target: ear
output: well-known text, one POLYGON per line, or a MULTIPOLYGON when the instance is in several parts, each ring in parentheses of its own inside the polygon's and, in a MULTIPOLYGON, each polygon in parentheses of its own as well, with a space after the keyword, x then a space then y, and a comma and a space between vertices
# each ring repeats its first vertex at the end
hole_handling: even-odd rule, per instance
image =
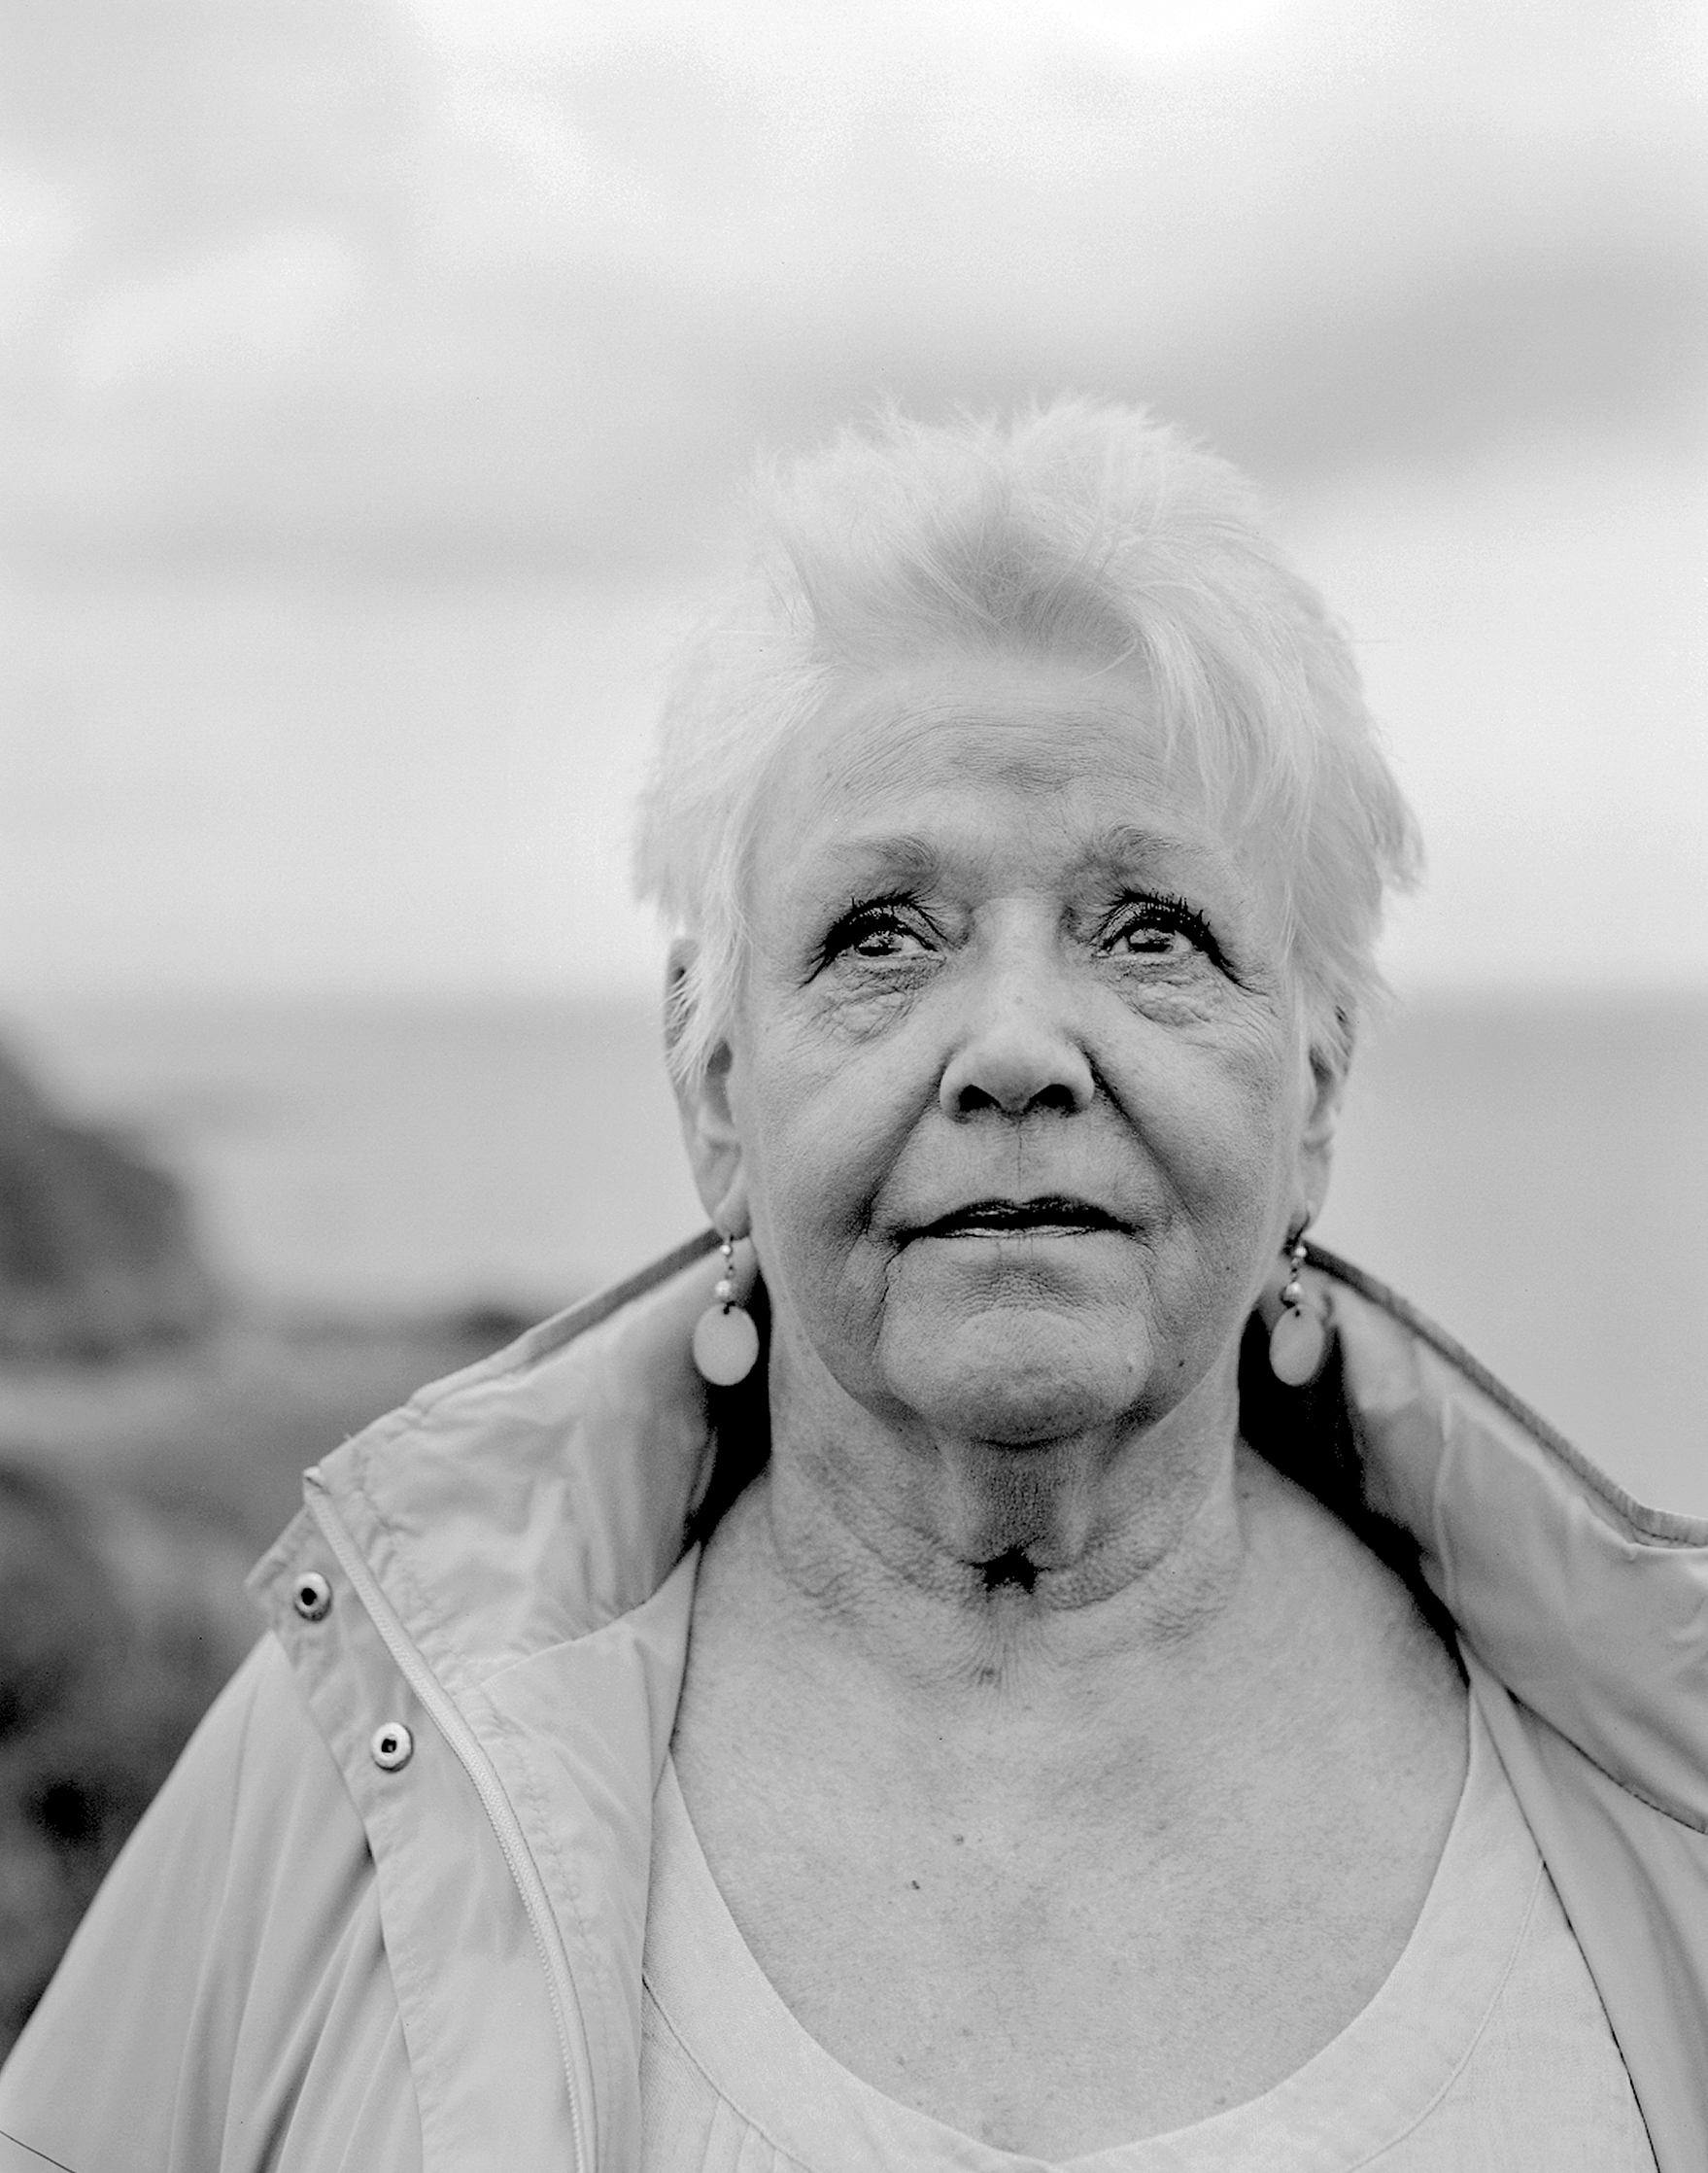
MULTIPOLYGON (((727 1039, 714 1047, 702 1077, 691 1083, 675 1083, 679 1119, 696 1188, 709 1220, 721 1230, 739 1236, 747 1233, 750 1222, 741 1146, 731 1104, 729 1086, 733 1052, 727 1039)), ((691 938, 673 941, 667 959, 665 997, 666 1049, 672 1052, 685 1022, 680 997, 697 950, 691 938)))
POLYGON ((1315 1041, 1305 1052, 1309 1070, 1305 1120, 1298 1152, 1297 1180, 1300 1190, 1300 1207, 1313 1221, 1320 1213, 1326 1197, 1332 1167, 1333 1151, 1350 1060, 1350 1049, 1339 1041, 1315 1041))

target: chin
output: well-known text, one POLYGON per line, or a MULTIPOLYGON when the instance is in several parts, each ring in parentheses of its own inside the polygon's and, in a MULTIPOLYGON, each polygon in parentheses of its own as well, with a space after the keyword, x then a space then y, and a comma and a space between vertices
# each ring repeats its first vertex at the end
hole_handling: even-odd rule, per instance
POLYGON ((1149 1338, 1131 1322, 1063 1318, 1060 1314, 1004 1306, 955 1321, 927 1318, 886 1325, 879 1355, 890 1390, 939 1434, 1022 1448, 1061 1439, 1139 1414, 1152 1371, 1149 1338))

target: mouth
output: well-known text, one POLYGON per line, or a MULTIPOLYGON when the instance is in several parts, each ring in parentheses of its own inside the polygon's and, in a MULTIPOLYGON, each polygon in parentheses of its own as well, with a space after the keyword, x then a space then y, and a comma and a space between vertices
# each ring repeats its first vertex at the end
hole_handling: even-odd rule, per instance
POLYGON ((1127 1233, 1129 1226, 1105 1210, 1081 1199, 1063 1195, 1047 1195, 1022 1201, 988 1199, 970 1202, 910 1232, 913 1238, 995 1238, 1058 1237, 1103 1232, 1127 1233))

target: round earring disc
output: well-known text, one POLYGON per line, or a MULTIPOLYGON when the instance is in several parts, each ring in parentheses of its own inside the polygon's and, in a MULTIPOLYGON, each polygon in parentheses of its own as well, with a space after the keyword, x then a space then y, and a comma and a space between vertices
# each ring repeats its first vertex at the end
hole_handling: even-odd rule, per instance
POLYGON ((1322 1364, 1327 1339, 1326 1324, 1316 1315, 1307 1310, 1289 1308, 1281 1315, 1271 1333, 1269 1349, 1271 1367, 1278 1379, 1290 1386, 1302 1387, 1314 1379, 1322 1364))
POLYGON ((692 1349, 695 1364, 704 1379, 716 1386, 730 1386, 745 1378, 752 1369, 759 1354, 759 1333, 753 1319, 743 1308, 712 1306, 700 1315, 693 1333, 692 1349))

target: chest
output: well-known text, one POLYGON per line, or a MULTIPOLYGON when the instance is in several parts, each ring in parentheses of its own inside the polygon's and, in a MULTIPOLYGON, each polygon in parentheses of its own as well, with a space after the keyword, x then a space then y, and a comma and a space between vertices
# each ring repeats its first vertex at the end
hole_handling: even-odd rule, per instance
MULTIPOLYGON (((1007 2077, 1008 2102, 968 2091, 969 2077, 901 2050, 888 2090, 874 2090, 811 2038, 764 1979, 712 1881, 670 1767, 659 1788, 647 1933, 647 2018, 641 2086, 648 2173, 739 2173, 753 2149, 804 2164, 1014 2173, 1018 2162, 999 2146, 1039 2135, 1038 2151, 1055 2159, 1076 2149, 1074 2116, 1088 2104, 1125 2124, 1097 2163, 1145 2173, 1231 2173, 1234 2167, 1307 2164, 1331 2172, 1378 2162, 1400 2173, 1501 2173, 1521 2136, 1523 2160, 1574 2173, 1654 2173, 1655 2157, 1593 1985, 1485 1734, 1472 1725, 1470 1774, 1420 1917, 1381 1989, 1328 2044, 1272 2089, 1147 2143, 1160 2118, 1156 2084, 1126 2112, 1090 2061, 1074 2079, 1073 2103, 1028 2052, 1007 2077), (933 2092, 938 2119, 912 2108, 933 2092), (983 2104, 983 2120, 952 2108, 983 2104), (1052 2117, 1060 2141, 1042 2140, 1052 2117)), ((1132 2060, 1134 2049, 1116 2033, 1102 2041, 1104 2060, 1132 2060)), ((1099 2019, 1074 2012, 1080 2037, 1099 2019)))
POLYGON ((1370 2001, 1406 1945, 1439 1858, 1463 1773, 1463 1709, 1385 1760, 1367 1743, 1335 1779, 1327 1760, 1207 1750, 1202 1774, 1171 1789, 1138 1753, 1126 1791, 1115 1753, 1093 1775, 1004 1774, 999 1758, 964 1767, 896 1756, 894 1742, 817 1743, 806 1761, 790 1751, 816 1739, 812 1716, 770 1712, 762 1726, 712 1725, 717 1700, 685 1703, 676 1754, 690 1811, 730 1912, 759 1966, 801 2025, 840 2063, 890 2095, 999 2147, 1058 2159, 1196 2121, 1255 2096, 1305 2063, 1370 2001))

